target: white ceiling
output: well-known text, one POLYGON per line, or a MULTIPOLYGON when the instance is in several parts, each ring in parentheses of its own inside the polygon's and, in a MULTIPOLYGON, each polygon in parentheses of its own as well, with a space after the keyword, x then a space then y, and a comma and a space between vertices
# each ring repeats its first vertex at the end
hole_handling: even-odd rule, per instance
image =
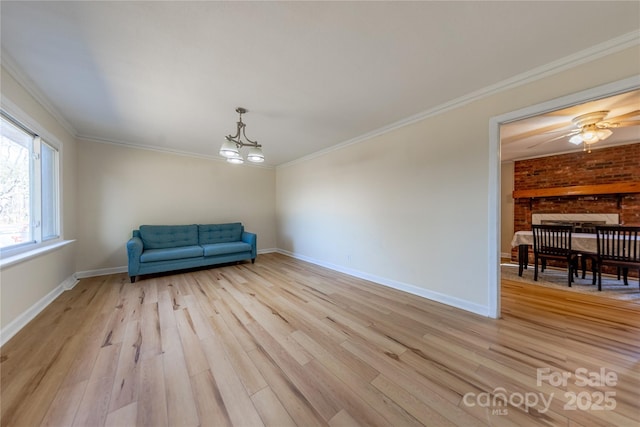
POLYGON ((243 117, 248 137, 262 142, 268 165, 282 164, 375 131, 523 73, 640 29, 640 2, 254 2, 26 2, 0 2, 2 62, 37 94, 80 137, 215 157, 225 134, 235 133, 236 107, 241 106, 251 111, 243 117))

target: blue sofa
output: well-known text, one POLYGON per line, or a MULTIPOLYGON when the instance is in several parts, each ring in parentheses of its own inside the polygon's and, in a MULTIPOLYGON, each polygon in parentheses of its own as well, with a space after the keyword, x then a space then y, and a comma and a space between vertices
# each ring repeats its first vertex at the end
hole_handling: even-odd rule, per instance
POLYGON ((252 263, 255 262, 257 252, 256 247, 256 234, 245 232, 242 223, 228 223, 224 224, 163 225, 141 225, 138 230, 133 230, 133 237, 127 242, 128 264, 128 273, 133 284, 138 275, 171 271, 251 259, 252 263))

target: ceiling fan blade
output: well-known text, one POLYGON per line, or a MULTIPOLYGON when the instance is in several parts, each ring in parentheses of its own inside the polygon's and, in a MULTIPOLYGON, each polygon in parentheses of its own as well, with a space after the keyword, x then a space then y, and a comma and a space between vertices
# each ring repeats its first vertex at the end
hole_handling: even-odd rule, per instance
POLYGON ((575 135, 575 134, 579 133, 579 130, 576 130, 569 133, 561 135, 551 139, 546 140, 530 146, 526 148, 529 149, 534 148, 544 144, 552 142, 558 140, 575 135))
POLYGON ((506 145, 517 141, 531 137, 536 135, 566 131, 566 128, 572 124, 568 123, 561 123, 548 126, 527 131, 519 134, 501 138, 501 143, 506 145))
POLYGON ((613 129, 623 127, 640 126, 640 120, 628 120, 630 121, 625 121, 617 123, 616 124, 615 126, 612 126, 613 129))
POLYGON ((620 115, 615 117, 607 118, 602 121, 610 123, 615 123, 627 120, 628 119, 636 117, 640 117, 640 110, 635 110, 628 113, 620 115))

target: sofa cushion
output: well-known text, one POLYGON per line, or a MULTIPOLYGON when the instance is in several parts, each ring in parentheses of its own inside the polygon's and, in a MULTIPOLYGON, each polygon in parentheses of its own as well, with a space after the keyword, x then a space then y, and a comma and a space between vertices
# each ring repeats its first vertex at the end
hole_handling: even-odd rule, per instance
POLYGON ((204 252, 204 256, 211 256, 229 254, 237 253, 242 252, 251 252, 252 246, 246 243, 242 242, 228 242, 226 243, 221 243, 202 245, 204 252))
POLYGON ((228 223, 226 224, 202 224, 198 225, 198 230, 199 244, 204 245, 209 244, 231 242, 240 241, 243 229, 242 223, 228 223))
POLYGON ((172 260, 189 258, 202 257, 203 255, 203 248, 198 245, 193 246, 184 246, 172 248, 152 249, 145 250, 140 257, 140 262, 148 262, 172 260))
POLYGON ((143 225, 139 227, 141 240, 142 239, 144 245, 144 249, 151 249, 174 248, 178 247, 198 245, 198 225, 143 225))

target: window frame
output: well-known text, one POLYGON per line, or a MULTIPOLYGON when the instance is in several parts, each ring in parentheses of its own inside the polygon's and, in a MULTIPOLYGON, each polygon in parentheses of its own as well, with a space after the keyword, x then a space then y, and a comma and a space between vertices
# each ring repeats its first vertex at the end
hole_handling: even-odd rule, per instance
POLYGON ((5 247, 0 249, 0 266, 4 267, 54 249, 65 244, 63 221, 63 144, 35 120, 30 116, 4 98, 0 107, 0 114, 3 120, 7 120, 34 137, 32 156, 37 154, 38 160, 30 159, 31 175, 30 184, 30 198, 38 199, 30 202, 30 207, 33 217, 30 222, 33 240, 5 247), (57 178, 54 184, 55 194, 54 198, 55 222, 57 226, 57 235, 51 237, 43 236, 42 197, 42 144, 46 144, 56 152, 56 160, 53 165, 54 173, 57 178), (34 234, 34 221, 38 221, 38 231, 34 234), (37 192, 36 196, 31 196, 37 192))

